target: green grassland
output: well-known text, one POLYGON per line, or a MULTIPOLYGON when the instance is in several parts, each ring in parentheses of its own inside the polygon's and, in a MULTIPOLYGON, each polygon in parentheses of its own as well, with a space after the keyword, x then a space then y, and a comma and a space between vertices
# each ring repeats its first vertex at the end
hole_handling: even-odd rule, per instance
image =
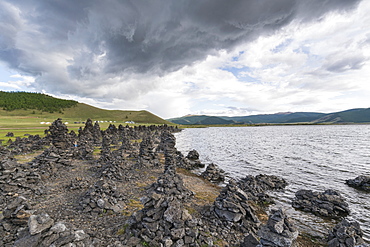
POLYGON ((3 146, 10 139, 14 140, 17 137, 23 137, 27 134, 44 136, 44 130, 49 128, 50 124, 58 118, 61 118, 64 123, 68 123, 67 126, 69 131, 74 130, 77 134, 77 130, 81 127, 84 127, 84 122, 89 118, 94 121, 104 121, 99 123, 101 129, 106 129, 111 124, 115 124, 117 127, 120 123, 125 126, 127 121, 132 121, 136 124, 127 124, 131 126, 136 125, 160 125, 162 124, 175 125, 147 111, 132 111, 108 110, 100 109, 83 103, 79 103, 74 106, 63 109, 62 113, 58 112, 54 112, 52 113, 34 109, 18 109, 10 111, 2 109, 0 109, 0 140, 3 140, 3 146), (10 138, 5 136, 9 132, 14 132, 14 137, 10 138))

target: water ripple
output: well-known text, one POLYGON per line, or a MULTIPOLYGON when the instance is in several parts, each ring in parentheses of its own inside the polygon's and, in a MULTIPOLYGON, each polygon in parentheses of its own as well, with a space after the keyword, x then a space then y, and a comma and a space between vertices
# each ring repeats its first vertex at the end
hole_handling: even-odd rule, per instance
POLYGON ((284 192, 275 192, 274 196, 280 206, 286 208, 291 217, 298 221, 302 228, 318 234, 326 234, 328 229, 335 223, 331 221, 325 221, 320 218, 293 209, 290 205, 296 191, 303 188, 321 191, 330 188, 339 190, 349 204, 352 213, 349 217, 359 221, 364 232, 364 239, 370 242, 370 215, 369 194, 354 189, 345 185, 345 180, 357 177, 359 175, 370 175, 370 125, 349 125, 347 126, 282 126, 246 127, 186 129, 176 134, 178 150, 185 154, 192 149, 196 149, 200 154, 200 159, 205 163, 216 163, 233 177, 243 177, 250 174, 257 175, 261 173, 280 176, 286 179, 290 184, 284 192))

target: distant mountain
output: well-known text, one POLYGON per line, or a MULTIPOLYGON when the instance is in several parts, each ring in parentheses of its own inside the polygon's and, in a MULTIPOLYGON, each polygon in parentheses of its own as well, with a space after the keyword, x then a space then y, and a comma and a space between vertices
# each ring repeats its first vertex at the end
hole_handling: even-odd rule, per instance
POLYGON ((202 115, 190 115, 178 118, 168 119, 168 121, 178 124, 191 125, 200 125, 235 124, 278 124, 301 123, 309 123, 313 124, 318 123, 370 123, 370 108, 361 108, 357 109, 352 109, 344 111, 326 114, 325 113, 307 112, 287 112, 272 114, 266 114, 246 116, 226 117, 221 117, 202 115))
POLYGON ((212 116, 200 115, 189 115, 182 117, 178 118, 174 118, 167 121, 169 121, 176 124, 189 125, 204 125, 223 124, 233 124, 236 122, 232 120, 228 120, 221 117, 212 116))

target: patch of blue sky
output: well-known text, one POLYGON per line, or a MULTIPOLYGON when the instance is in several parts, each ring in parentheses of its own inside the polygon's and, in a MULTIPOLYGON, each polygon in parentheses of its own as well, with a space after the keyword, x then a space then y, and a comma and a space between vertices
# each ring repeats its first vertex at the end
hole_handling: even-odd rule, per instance
POLYGON ((251 68, 245 66, 241 67, 224 67, 219 69, 232 73, 239 81, 250 82, 259 82, 259 80, 255 78, 248 75, 251 71, 252 72, 251 68))
POLYGON ((286 40, 278 45, 273 49, 271 50, 273 53, 277 53, 282 51, 286 49, 284 48, 286 48, 292 43, 293 39, 286 39, 286 40))
POLYGON ((16 73, 11 71, 0 65, 0 82, 7 82, 13 80, 11 77, 11 76, 16 74, 16 73))
POLYGON ((300 46, 299 48, 293 50, 293 52, 297 53, 301 53, 308 54, 309 56, 310 52, 310 47, 306 45, 302 45, 304 46, 300 46))
POLYGON ((244 51, 240 51, 238 55, 239 56, 236 56, 232 57, 232 61, 234 62, 239 61, 240 56, 244 54, 245 52, 244 51))

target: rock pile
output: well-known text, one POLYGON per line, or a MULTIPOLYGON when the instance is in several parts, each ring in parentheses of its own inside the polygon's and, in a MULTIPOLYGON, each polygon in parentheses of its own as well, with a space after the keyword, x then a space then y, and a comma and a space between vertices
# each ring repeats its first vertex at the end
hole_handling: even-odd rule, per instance
POLYGON ((361 175, 353 179, 346 180, 346 184, 352 187, 362 190, 366 191, 370 191, 370 176, 367 176, 361 175))
POLYGON ((362 247, 369 247, 370 245, 366 244, 362 238, 363 237, 363 233, 358 222, 354 221, 349 221, 345 219, 339 223, 329 232, 328 241, 328 247, 355 247, 353 246, 362 247))
POLYGON ((92 121, 89 117, 86 122, 84 128, 79 130, 78 136, 81 140, 83 138, 85 141, 90 142, 91 142, 96 145, 100 145, 102 136, 99 123, 97 122, 93 125, 92 121))
POLYGON ((17 231, 21 227, 27 226, 28 220, 32 213, 30 204, 27 199, 22 196, 18 196, 18 197, 12 200, 4 209, 3 215, 0 214, 0 234, 1 238, 0 239, 0 246, 12 246, 12 244, 15 240, 17 231), (3 216, 3 219, 1 219, 1 216, 3 216))
POLYGON ((273 175, 260 174, 256 176, 249 175, 243 178, 238 181, 238 185, 243 191, 247 193, 250 199, 257 201, 268 203, 273 203, 273 199, 266 193, 266 191, 273 190, 283 190, 288 184, 284 179, 273 175))
POLYGON ((66 150, 60 149, 54 146, 49 147, 51 148, 46 149, 43 153, 36 157, 29 163, 30 167, 35 169, 39 171, 41 176, 42 175, 43 175, 47 177, 53 176, 57 176, 58 174, 59 169, 65 169, 66 167, 70 167, 72 162, 73 152, 70 150, 66 150))
POLYGON ((193 193, 184 187, 182 179, 175 172, 174 168, 170 166, 165 169, 164 174, 158 178, 157 182, 152 185, 148 192, 149 196, 142 198, 142 203, 145 205, 143 209, 133 214, 129 221, 129 226, 126 231, 126 236, 124 242, 125 246, 141 246, 140 244, 144 242, 150 246, 163 246, 167 247, 178 246, 212 246, 212 240, 206 232, 204 227, 206 227, 201 220, 194 217, 184 208, 184 203, 189 200, 193 193))
POLYGON ((323 192, 314 192, 310 190, 300 190, 295 193, 295 197, 292 202, 292 206, 297 209, 304 211, 311 212, 317 215, 327 217, 338 217, 348 215, 350 212, 348 205, 344 200, 340 193, 334 190, 329 189, 323 192))
POLYGON ((187 161, 188 167, 185 167, 190 170, 199 168, 203 168, 205 167, 204 163, 203 165, 199 159, 199 154, 196 150, 192 149, 194 150, 189 151, 188 155, 185 157, 187 161))
POLYGON ((11 192, 21 193, 20 192, 25 190, 30 191, 34 191, 36 184, 42 179, 38 172, 31 168, 26 165, 21 164, 17 163, 15 159, 9 158, 0 160, 0 190, 3 194, 11 192))
POLYGON ((221 169, 216 165, 212 163, 208 165, 206 169, 201 175, 201 176, 209 181, 216 183, 224 182, 225 180, 225 171, 221 169))
POLYGON ((281 208, 277 209, 272 209, 270 212, 269 218, 266 224, 262 226, 259 232, 260 239, 260 243, 259 247, 265 247, 269 246, 280 247, 288 247, 292 246, 293 241, 298 237, 298 230, 294 226, 290 219, 286 215, 281 208))
POLYGON ((25 154, 33 152, 37 150, 41 150, 45 148, 43 147, 48 144, 46 138, 42 138, 38 135, 29 135, 28 137, 24 138, 17 137, 15 141, 8 145, 8 148, 11 149, 12 154, 17 155, 21 154, 25 154))
POLYGON ((236 181, 230 180, 227 186, 223 188, 221 192, 210 209, 203 212, 203 216, 210 222, 211 231, 216 233, 223 239, 233 245, 237 245, 242 237, 241 233, 244 235, 250 233, 257 234, 258 228, 260 223, 255 213, 255 209, 248 203, 248 195, 238 187, 236 181))
POLYGON ((56 148, 64 150, 68 149, 73 146, 73 142, 74 144, 75 140, 68 132, 68 129, 66 125, 62 123, 62 119, 58 118, 59 119, 55 120, 49 128, 47 138, 51 140, 52 143, 56 148))
POLYGON ((18 233, 18 239, 14 243, 14 247, 26 247, 49 246, 92 246, 92 242, 88 234, 87 234, 82 230, 74 230, 73 226, 69 226, 62 222, 58 222, 54 225, 54 221, 47 213, 42 213, 35 215, 31 215, 27 223, 27 227, 22 230, 18 233))
POLYGON ((109 181, 102 179, 100 179, 91 187, 88 190, 80 199, 79 202, 78 210, 97 216, 103 212, 108 212, 110 211, 115 213, 119 213, 125 208, 126 204, 126 198, 118 190, 115 183, 113 181, 109 181))
POLYGON ((177 151, 175 147, 176 143, 176 140, 174 135, 168 131, 163 131, 160 137, 160 142, 156 150, 156 152, 163 152, 174 155, 176 152, 177 151))
POLYGON ((155 146, 152 139, 150 135, 149 135, 145 138, 144 138, 140 144, 140 148, 139 152, 138 161, 136 166, 140 167, 143 166, 147 167, 160 166, 159 159, 158 161, 157 155, 155 152, 155 146))
POLYGON ((9 132, 4 136, 9 137, 14 137, 14 133, 13 132, 9 132))

